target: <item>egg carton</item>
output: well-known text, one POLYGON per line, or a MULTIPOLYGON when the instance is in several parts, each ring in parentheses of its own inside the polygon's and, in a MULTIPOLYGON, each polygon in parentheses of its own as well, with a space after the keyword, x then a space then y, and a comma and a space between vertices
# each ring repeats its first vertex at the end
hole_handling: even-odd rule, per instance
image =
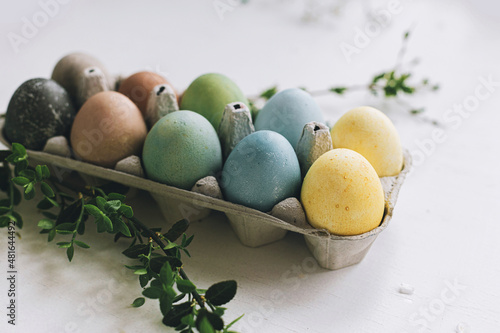
MULTIPOLYGON (((385 213, 380 225, 371 231, 355 236, 340 236, 331 234, 324 230, 315 229, 307 223, 305 215, 300 203, 296 198, 289 198, 276 205, 271 212, 267 213, 223 200, 215 177, 207 177, 198 181, 191 191, 176 188, 144 178, 140 160, 137 156, 132 156, 120 161, 113 170, 73 159, 65 137, 56 137, 49 140, 43 151, 27 151, 32 163, 48 165, 55 176, 64 182, 70 175, 70 171, 77 171, 89 185, 100 185, 107 182, 116 182, 136 189, 148 191, 157 202, 160 209, 169 225, 180 219, 185 218, 192 221, 204 218, 213 210, 224 212, 241 243, 250 247, 258 247, 283 239, 288 231, 303 234, 307 245, 319 265, 327 269, 334 270, 357 264, 364 258, 376 238, 388 225, 393 213, 399 191, 411 166, 411 156, 405 149, 403 170, 396 176, 380 178, 385 195, 385 213)), ((10 148, 10 144, 3 135, 4 119, 0 119, 1 142, 10 148)))

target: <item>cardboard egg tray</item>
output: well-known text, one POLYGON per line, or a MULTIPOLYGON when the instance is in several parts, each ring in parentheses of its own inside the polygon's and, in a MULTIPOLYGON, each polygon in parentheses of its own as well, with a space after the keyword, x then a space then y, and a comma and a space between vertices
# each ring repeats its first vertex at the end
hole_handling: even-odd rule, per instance
MULTIPOLYGON (((373 230, 363 234, 354 236, 339 236, 330 234, 325 230, 316 229, 305 223, 294 223, 294 220, 285 221, 270 214, 236 204, 214 197, 173 187, 124 172, 98 166, 64 156, 60 156, 41 151, 28 151, 31 163, 44 164, 53 170, 53 175, 61 174, 61 170, 69 170, 78 172, 86 182, 92 185, 112 181, 137 189, 148 191, 157 202, 159 207, 168 223, 173 223, 182 218, 186 218, 191 221, 200 219, 206 216, 213 210, 224 212, 237 236, 244 245, 251 247, 259 247, 282 239, 290 231, 303 234, 308 247, 320 266, 333 270, 338 269, 359 263, 365 256, 376 238, 388 225, 393 213, 399 191, 411 166, 411 158, 408 151, 404 151, 404 166, 399 175, 392 177, 382 177, 381 181, 385 195, 385 212, 381 224, 373 230)), ((10 148, 10 144, 3 135, 4 119, 0 119, 1 142, 10 148)))

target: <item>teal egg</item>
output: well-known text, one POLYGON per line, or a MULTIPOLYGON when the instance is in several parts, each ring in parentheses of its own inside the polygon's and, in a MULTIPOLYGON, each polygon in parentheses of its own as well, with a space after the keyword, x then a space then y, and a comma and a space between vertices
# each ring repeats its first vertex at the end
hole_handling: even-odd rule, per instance
POLYGON ((305 124, 314 121, 326 123, 322 112, 318 105, 311 95, 301 89, 294 88, 281 91, 272 97, 259 112, 255 121, 255 128, 257 131, 262 130, 269 130, 277 132, 283 135, 292 145, 295 148, 301 136, 305 124))
POLYGON ((163 117, 152 127, 145 140, 143 151, 143 162, 146 174, 149 179, 187 190, 191 189, 198 180, 209 175, 214 175, 222 169, 222 155, 220 143, 216 132, 208 120, 197 113, 190 111, 176 111, 163 117))
POLYGON ((229 201, 266 212, 270 211, 274 205, 285 199, 299 194, 301 183, 301 173, 299 163, 293 148, 283 136, 275 132, 265 130, 252 133, 244 138, 237 144, 228 157, 223 169, 221 183, 221 187, 225 198, 229 201))

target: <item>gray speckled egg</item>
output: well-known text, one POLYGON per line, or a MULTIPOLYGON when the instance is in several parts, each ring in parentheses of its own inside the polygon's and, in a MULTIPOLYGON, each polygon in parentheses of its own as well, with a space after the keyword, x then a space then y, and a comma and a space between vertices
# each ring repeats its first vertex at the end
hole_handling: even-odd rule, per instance
POLYGON ((49 138, 60 135, 67 135, 69 132, 76 113, 68 93, 55 81, 42 78, 36 78, 24 82, 15 92, 11 98, 8 106, 4 128, 4 134, 9 141, 23 144, 28 149, 37 150, 41 150, 49 138))

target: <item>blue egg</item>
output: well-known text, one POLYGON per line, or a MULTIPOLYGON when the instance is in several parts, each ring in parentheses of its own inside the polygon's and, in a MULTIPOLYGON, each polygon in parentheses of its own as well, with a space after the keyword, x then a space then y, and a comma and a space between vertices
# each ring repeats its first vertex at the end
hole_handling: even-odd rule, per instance
POLYGON ((282 91, 273 96, 258 113, 255 123, 255 128, 257 131, 262 130, 269 130, 277 132, 281 134, 291 143, 295 149, 302 133, 305 124, 314 121, 326 123, 322 112, 318 105, 311 95, 301 89, 294 88, 282 91))
POLYGON ((231 152, 223 168, 221 186, 225 199, 229 201, 266 212, 270 211, 276 204, 285 199, 299 194, 301 183, 301 173, 299 163, 293 148, 283 136, 275 132, 265 130, 252 133, 240 141, 231 152))

